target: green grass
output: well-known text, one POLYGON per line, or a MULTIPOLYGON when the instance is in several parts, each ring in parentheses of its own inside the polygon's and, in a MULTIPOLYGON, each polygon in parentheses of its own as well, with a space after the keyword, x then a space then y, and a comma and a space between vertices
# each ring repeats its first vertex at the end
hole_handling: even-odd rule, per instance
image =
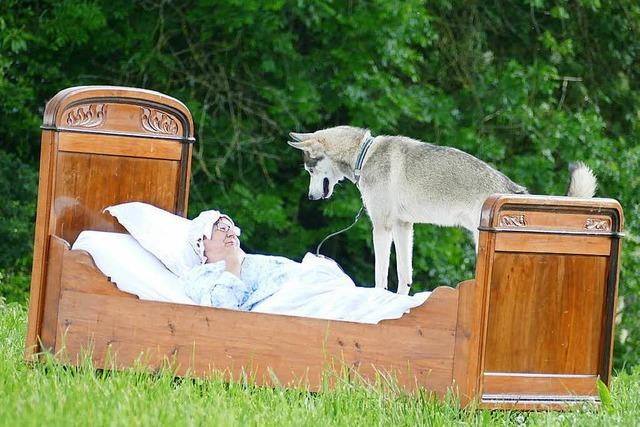
POLYGON ((622 373, 614 379, 610 405, 599 409, 587 406, 565 413, 541 412, 534 413, 462 409, 453 401, 446 403, 434 402, 426 394, 407 396, 388 386, 367 387, 343 382, 335 389, 319 393, 273 388, 256 387, 240 382, 226 383, 221 380, 175 379, 169 371, 152 374, 139 371, 109 371, 95 370, 89 365, 73 369, 60 366, 51 361, 30 365, 23 363, 24 338, 26 327, 26 308, 17 304, 4 305, 0 299, 0 425, 59 425, 63 426, 86 425, 120 425, 124 426, 149 425, 268 426, 297 425, 322 426, 431 425, 636 425, 640 417, 640 369, 634 369, 631 374, 622 373))

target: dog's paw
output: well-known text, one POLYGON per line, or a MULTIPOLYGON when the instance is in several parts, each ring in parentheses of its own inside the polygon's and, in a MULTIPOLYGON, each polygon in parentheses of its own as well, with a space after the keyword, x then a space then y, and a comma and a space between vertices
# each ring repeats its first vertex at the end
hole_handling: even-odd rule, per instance
POLYGON ((411 284, 407 284, 403 285, 399 285, 398 288, 397 293, 401 295, 408 295, 410 290, 411 284))

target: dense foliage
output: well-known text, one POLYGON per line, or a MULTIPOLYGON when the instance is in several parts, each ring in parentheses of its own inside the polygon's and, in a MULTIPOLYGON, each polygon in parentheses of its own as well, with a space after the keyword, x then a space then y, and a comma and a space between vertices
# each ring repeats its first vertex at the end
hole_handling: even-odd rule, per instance
MULTIPOLYGON (((309 131, 341 123, 369 127, 374 134, 401 134, 462 149, 492 164, 535 194, 563 194, 568 182, 567 164, 582 159, 594 169, 600 180, 599 196, 617 198, 625 208, 626 222, 617 349, 617 364, 640 362, 640 270, 638 172, 640 164, 640 103, 638 57, 640 46, 640 6, 633 0, 611 2, 530 0, 490 2, 438 1, 320 1, 200 0, 183 1, 73 0, 6 0, 0 3, 0 194, 3 198, 0 249, 0 294, 22 300, 27 290, 34 215, 40 122, 45 102, 64 87, 87 84, 129 85, 162 91, 185 102, 194 114, 198 141, 194 151, 190 213, 214 206, 232 215, 244 230, 243 244, 248 251, 281 254, 299 259, 327 234, 350 224, 361 203, 353 185, 342 185, 329 202, 311 202, 306 199, 307 178, 299 154, 284 143, 290 130, 309 131)), ((413 280, 417 289, 456 283, 473 275, 474 251, 470 236, 464 230, 416 225, 413 280)), ((326 243, 323 251, 337 260, 362 284, 373 283, 373 254, 369 221, 363 219, 354 229, 326 243)))

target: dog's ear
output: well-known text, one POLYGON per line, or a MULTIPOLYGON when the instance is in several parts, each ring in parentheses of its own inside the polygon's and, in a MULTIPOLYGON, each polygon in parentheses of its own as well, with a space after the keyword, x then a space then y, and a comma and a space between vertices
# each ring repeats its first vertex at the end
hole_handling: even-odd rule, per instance
POLYGON ((307 144, 301 142, 293 141, 287 141, 288 144, 293 147, 299 149, 304 150, 308 148, 307 145, 307 144))
POLYGON ((323 151, 323 147, 321 143, 316 139, 310 139, 300 142, 288 141, 288 144, 293 147, 304 151, 308 153, 313 157, 319 156, 323 151))
POLYGON ((310 139, 314 137, 314 133, 300 133, 290 132, 289 135, 295 142, 302 142, 310 139))

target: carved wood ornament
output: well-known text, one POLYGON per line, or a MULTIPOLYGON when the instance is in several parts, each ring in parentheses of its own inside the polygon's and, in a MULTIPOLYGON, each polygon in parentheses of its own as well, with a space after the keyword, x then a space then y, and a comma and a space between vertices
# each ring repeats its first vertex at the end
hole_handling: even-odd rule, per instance
POLYGON ((179 129, 176 120, 170 116, 160 111, 148 108, 142 108, 142 114, 141 119, 142 127, 146 130, 153 133, 159 133, 164 134, 177 135, 179 129))
POLYGON ((608 219, 596 219, 590 218, 586 220, 584 228, 587 230, 606 231, 610 231, 611 227, 610 220, 608 219))
POLYGON ((526 227, 526 220, 524 215, 514 215, 510 216, 506 215, 500 219, 500 226, 505 227, 526 227))
POLYGON ((93 128, 99 126, 104 122, 106 114, 106 104, 88 104, 69 111, 66 122, 68 126, 75 127, 93 128))

